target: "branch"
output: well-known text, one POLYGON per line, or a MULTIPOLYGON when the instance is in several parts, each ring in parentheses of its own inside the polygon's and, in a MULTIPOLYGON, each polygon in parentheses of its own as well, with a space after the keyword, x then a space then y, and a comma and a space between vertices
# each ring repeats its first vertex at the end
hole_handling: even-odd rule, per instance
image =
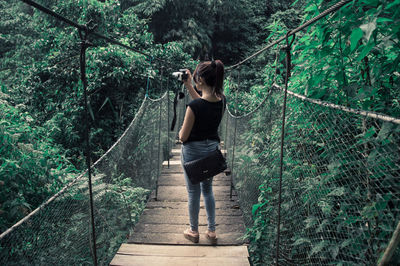
POLYGON ((388 265, 389 262, 398 245, 400 241, 400 221, 399 221, 396 228, 388 245, 378 265, 381 266, 388 265))

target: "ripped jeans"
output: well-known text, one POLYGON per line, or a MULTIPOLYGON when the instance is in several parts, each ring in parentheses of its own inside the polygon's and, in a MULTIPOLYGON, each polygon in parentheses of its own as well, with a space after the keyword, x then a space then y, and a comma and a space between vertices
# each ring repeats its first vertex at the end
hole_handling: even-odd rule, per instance
MULTIPOLYGON (((203 194, 204 201, 207 215, 208 229, 210 231, 215 231, 215 201, 213 192, 212 188, 212 184, 213 178, 210 178, 198 184, 192 184, 187 175, 185 171, 184 172, 186 186, 188 193, 188 204, 190 220, 190 226, 192 231, 198 231, 198 219, 200 207, 200 194, 203 194)), ((193 141, 182 145, 181 160, 182 163, 187 162, 204 157, 204 156, 213 151, 219 146, 219 142, 215 140, 205 140, 201 141, 193 141)))

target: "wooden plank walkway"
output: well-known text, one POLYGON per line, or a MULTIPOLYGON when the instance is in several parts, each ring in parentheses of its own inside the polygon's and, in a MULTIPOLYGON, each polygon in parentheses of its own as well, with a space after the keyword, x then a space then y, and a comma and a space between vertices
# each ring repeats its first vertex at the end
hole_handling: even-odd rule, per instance
POLYGON ((184 238, 183 231, 189 227, 189 222, 187 200, 187 195, 183 173, 180 161, 180 145, 171 151, 173 156, 170 162, 170 168, 167 167, 167 162, 163 162, 163 169, 159 179, 158 196, 156 201, 154 191, 131 236, 126 244, 122 244, 110 265, 174 265, 249 265, 247 246, 242 237, 245 232, 245 228, 242 217, 242 213, 237 202, 237 196, 234 190, 232 200, 230 200, 230 177, 221 174, 214 177, 213 188, 216 204, 216 230, 218 238, 217 246, 211 246, 204 235, 207 226, 206 213, 202 197, 199 219, 200 242, 195 244, 184 238))

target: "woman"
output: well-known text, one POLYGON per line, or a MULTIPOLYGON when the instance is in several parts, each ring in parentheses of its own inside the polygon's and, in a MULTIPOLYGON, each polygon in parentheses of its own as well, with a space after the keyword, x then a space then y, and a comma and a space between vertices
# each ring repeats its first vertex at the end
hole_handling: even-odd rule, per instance
MULTIPOLYGON (((218 147, 220 140, 218 133, 218 127, 222 118, 226 101, 223 92, 224 66, 219 59, 214 61, 206 61, 199 64, 193 74, 193 79, 198 90, 201 91, 201 97, 192 86, 192 76, 189 70, 186 71, 188 77, 184 84, 193 99, 188 105, 182 127, 179 133, 179 138, 182 142, 182 163, 201 158, 213 151, 218 147)), ((192 184, 185 172, 184 172, 188 197, 188 202, 190 221, 190 227, 184 231, 184 237, 197 244, 199 240, 198 224, 198 220, 200 205, 200 193, 203 194, 207 216, 208 228, 205 234, 211 243, 215 244, 217 240, 215 229, 215 202, 212 187, 213 177, 199 184, 192 184)))

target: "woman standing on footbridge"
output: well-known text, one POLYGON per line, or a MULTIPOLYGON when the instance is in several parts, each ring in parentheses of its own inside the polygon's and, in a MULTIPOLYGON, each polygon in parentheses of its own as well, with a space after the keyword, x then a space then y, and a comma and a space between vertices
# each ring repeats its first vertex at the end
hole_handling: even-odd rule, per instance
MULTIPOLYGON (((192 76, 189 70, 186 70, 187 78, 184 82, 185 86, 193 100, 188 104, 183 124, 179 134, 179 138, 182 142, 182 165, 187 162, 201 158, 213 151, 219 146, 220 140, 218 133, 218 127, 222 119, 226 100, 223 94, 224 64, 219 60, 201 62, 196 68, 192 76), (201 92, 201 96, 192 85, 192 79, 196 85, 196 88, 201 92)), ((184 237, 195 243, 199 242, 198 220, 200 207, 200 194, 203 194, 207 217, 208 228, 205 233, 206 238, 213 244, 216 244, 217 240, 215 229, 215 201, 212 187, 213 177, 194 185, 189 179, 185 171, 184 173, 188 197, 188 204, 190 220, 190 227, 184 231, 184 237)))

